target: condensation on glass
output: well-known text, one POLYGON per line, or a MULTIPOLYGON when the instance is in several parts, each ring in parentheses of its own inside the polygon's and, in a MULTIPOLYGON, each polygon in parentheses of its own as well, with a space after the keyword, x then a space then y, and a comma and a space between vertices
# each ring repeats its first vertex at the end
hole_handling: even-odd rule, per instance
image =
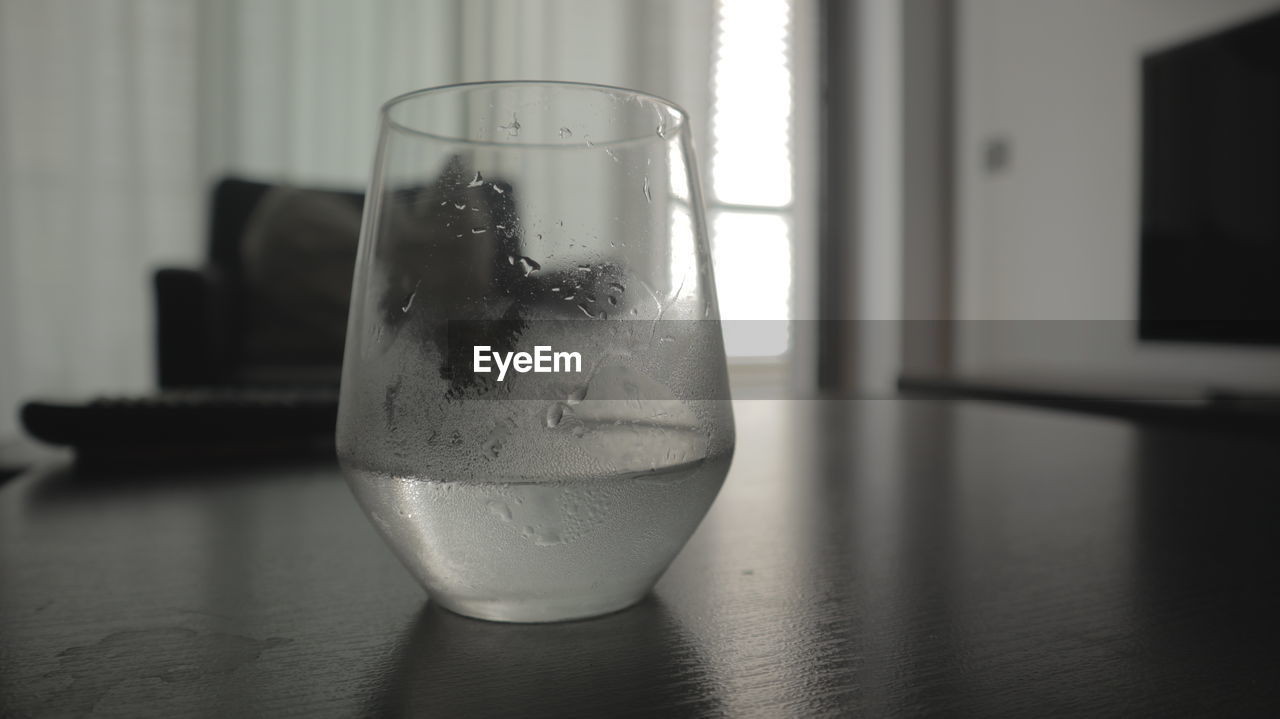
POLYGON ((658 98, 622 89, 578 84, 513 82, 458 85, 408 94, 384 105, 375 168, 367 199, 348 328, 337 436, 338 455, 357 499, 387 542, 436 602, 463 615, 506 621, 550 621, 595 615, 629 606, 647 592, 695 529, 719 490, 732 455, 734 435, 714 278, 687 117, 678 107, 658 98), (500 353, 535 352, 539 346, 581 353, 581 372, 511 373, 501 380, 475 366, 471 350, 480 344, 500 353))

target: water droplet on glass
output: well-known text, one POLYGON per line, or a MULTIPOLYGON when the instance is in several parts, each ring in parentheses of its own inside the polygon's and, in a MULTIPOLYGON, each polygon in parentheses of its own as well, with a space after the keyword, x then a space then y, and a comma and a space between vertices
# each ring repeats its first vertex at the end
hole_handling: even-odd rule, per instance
POLYGON ((536 237, 536 239, 541 240, 543 237, 543 235, 541 234, 537 234, 536 237))
POLYGON ((575 295, 572 291, 563 297, 563 299, 567 301, 575 299, 575 295))
POLYGON ((540 263, 526 256, 521 256, 519 260, 522 266, 524 276, 528 276, 534 272, 541 269, 540 263))
POLYGON ((584 265, 579 265, 577 269, 584 272, 588 272, 592 269, 590 265, 582 264, 584 265))
POLYGON ((410 309, 416 296, 417 290, 420 284, 420 279, 414 286, 413 290, 409 293, 402 304, 401 309, 402 313, 407 313, 410 309))
POLYGON ((479 187, 484 184, 484 180, 482 174, 477 170, 473 179, 466 187, 471 188, 479 187))
POLYGON ((638 309, 633 307, 630 311, 630 314, 634 316, 639 314, 638 313, 638 309))
POLYGON ((595 147, 594 143, 590 140, 589 135, 584 135, 584 141, 587 147, 595 147))
POLYGON ((502 187, 495 183, 490 183, 493 190, 499 194, 505 194, 505 190, 502 187))
POLYGON ((620 160, 617 156, 611 149, 606 147, 604 150, 607 155, 615 162, 620 162, 620 160))
POLYGON ((617 283, 611 283, 608 285, 608 289, 613 292, 621 294, 625 292, 625 286, 617 283))
POLYGON ((561 288, 557 286, 554 286, 550 288, 550 292, 557 293, 561 292, 561 288))
POLYGON ((498 230, 506 230, 505 226, 501 224, 498 224, 494 227, 498 230))
POLYGON ((506 125, 499 125, 499 128, 507 131, 508 135, 512 137, 518 136, 521 128, 522 127, 517 118, 516 113, 512 112, 512 122, 506 125))
POLYGON ((490 500, 486 505, 490 513, 502 521, 507 522, 511 521, 511 513, 510 509, 505 502, 494 500, 490 500))
POLYGON ((643 182, 643 192, 645 197, 648 202, 652 203, 652 196, 650 186, 649 178, 645 175, 643 182))
POLYGON ((556 428, 560 424, 564 417, 565 408, 563 404, 556 402, 548 407, 545 419, 546 428, 552 429, 556 428))
POLYGON ((509 265, 515 265, 516 261, 516 256, 514 255, 509 255, 508 254, 507 259, 509 265))
POLYGON ((592 294, 587 294, 583 296, 587 302, 594 303, 597 301, 595 296, 592 294))
POLYGON ((454 205, 456 210, 463 210, 467 207, 466 203, 455 203, 454 205))
POLYGON ((617 306, 618 302, 617 298, 613 296, 609 296, 608 299, 609 303, 613 306, 617 306))
POLYGON ((471 234, 482 234, 486 232, 488 228, 481 227, 483 228, 471 228, 471 234))
POLYGON ((561 127, 559 130, 559 136, 562 138, 572 137, 573 133, 568 127, 561 127))
POLYGON ((485 444, 483 448, 485 456, 491 459, 495 459, 500 455, 502 448, 502 441, 497 438, 490 438, 485 444))
POLYGON ((595 315, 591 311, 586 305, 585 303, 580 303, 576 305, 587 317, 591 318, 595 318, 595 315))

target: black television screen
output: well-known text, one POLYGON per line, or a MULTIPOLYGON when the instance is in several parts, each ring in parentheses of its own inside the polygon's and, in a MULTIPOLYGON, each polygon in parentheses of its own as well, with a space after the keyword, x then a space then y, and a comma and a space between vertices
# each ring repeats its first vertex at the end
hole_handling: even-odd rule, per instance
POLYGON ((1280 12, 1186 43, 1145 56, 1142 65, 1142 188, 1139 295, 1139 335, 1143 339, 1280 345, 1280 12))

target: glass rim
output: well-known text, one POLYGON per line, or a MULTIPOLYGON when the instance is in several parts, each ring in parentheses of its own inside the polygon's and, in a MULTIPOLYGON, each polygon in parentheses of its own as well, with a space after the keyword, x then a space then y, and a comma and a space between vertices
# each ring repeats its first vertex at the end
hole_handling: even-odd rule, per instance
MULTIPOLYGON (((679 104, 656 94, 608 84, 572 81, 528 80, 491 80, 453 83, 414 90, 394 96, 380 105, 379 115, 385 125, 400 132, 462 145, 547 149, 578 150, 585 149, 580 143, 526 143, 471 139, 440 134, 406 125, 392 118, 391 112, 394 108, 412 100, 458 90, 507 87, 542 87, 593 91, 603 95, 619 96, 627 100, 646 100, 661 106, 674 115, 677 121, 669 130, 672 136, 688 128, 689 113, 679 104)), ((661 136, 642 135, 637 137, 591 143, 591 147, 613 147, 665 139, 661 136)))

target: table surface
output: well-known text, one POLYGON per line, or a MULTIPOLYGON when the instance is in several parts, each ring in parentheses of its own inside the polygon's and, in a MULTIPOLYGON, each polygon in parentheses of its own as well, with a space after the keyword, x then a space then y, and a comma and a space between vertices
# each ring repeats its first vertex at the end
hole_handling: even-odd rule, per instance
POLYGON ((1027 408, 932 400, 738 401, 739 449, 729 478, 710 514, 648 600, 629 610, 595 620, 551 625, 507 625, 464 619, 433 606, 378 539, 331 462, 166 476, 101 478, 77 476, 64 465, 47 466, 0 485, 0 716, 337 716, 370 715, 607 716, 648 714, 713 716, 990 715, 1274 715, 1280 707, 1280 443, 1264 438, 1137 427, 1120 421, 1027 408))

